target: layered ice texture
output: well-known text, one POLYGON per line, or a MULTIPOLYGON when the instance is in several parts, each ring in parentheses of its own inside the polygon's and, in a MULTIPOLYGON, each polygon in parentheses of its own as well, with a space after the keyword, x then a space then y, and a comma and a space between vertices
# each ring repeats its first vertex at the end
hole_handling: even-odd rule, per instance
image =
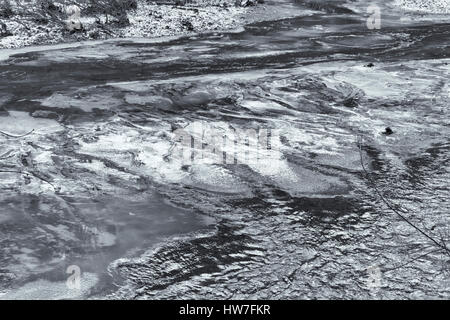
POLYGON ((414 221, 448 241, 449 212, 449 87, 450 65, 448 24, 405 18, 402 10, 385 15, 382 30, 367 30, 365 16, 340 5, 344 1, 329 1, 320 9, 300 7, 303 16, 251 25, 238 33, 218 33, 155 41, 137 40, 108 41, 48 50, 10 53, 0 63, 0 130, 16 136, 35 130, 23 138, 1 137, 2 170, 0 186, 0 285, 5 297, 71 298, 76 297, 140 298, 449 298, 447 260, 422 237, 396 217, 377 196, 373 184, 414 221), (252 134, 247 143, 230 147, 230 132, 241 129, 277 131, 275 147, 262 153, 252 134), (66 267, 78 264, 86 274, 79 293, 65 291, 66 267), (191 143, 190 158, 179 157, 176 146, 179 131, 205 143, 191 143), (224 138, 217 149, 235 155, 236 163, 213 162, 212 135, 224 138), (382 274, 378 287, 371 287, 369 271, 378 267, 382 274), (367 179, 361 164, 365 165, 372 179, 367 179), (382 134, 388 126, 394 134, 382 134), (430 251, 424 259, 413 259, 430 251))

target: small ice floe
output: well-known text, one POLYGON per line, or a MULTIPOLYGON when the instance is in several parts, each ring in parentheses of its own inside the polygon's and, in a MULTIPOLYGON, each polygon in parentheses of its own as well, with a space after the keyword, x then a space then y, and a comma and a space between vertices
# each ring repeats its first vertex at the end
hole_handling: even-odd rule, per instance
POLYGON ((85 298, 98 282, 98 278, 95 274, 89 273, 82 273, 80 279, 80 284, 79 288, 70 288, 65 281, 52 282, 47 280, 42 280, 42 279, 30 282, 19 288, 14 290, 4 292, 0 294, 0 300, 14 300, 18 299, 33 300, 54 300, 77 299, 85 298))
POLYGON ((46 133, 55 132, 62 128, 57 121, 49 119, 35 118, 30 116, 28 112, 16 111, 9 111, 9 116, 4 118, 0 120, 0 131, 7 133, 12 136, 18 136, 27 135, 32 132, 45 131, 46 133))

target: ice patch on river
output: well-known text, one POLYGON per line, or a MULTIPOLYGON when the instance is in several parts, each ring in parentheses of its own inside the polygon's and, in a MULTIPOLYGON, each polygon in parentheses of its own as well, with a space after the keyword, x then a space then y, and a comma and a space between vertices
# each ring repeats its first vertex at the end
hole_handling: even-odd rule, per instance
POLYGON ((39 280, 32 282, 30 282, 19 288, 12 290, 6 290, 2 292, 0 290, 0 300, 58 300, 77 299, 81 299, 89 294, 90 290, 94 288, 98 281, 98 277, 94 274, 88 273, 83 273, 80 278, 80 288, 70 288, 65 281, 55 282, 44 280, 39 280))
MULTIPOLYGON (((319 12, 313 16, 254 25, 239 34, 205 35, 175 41, 169 45, 151 45, 120 42, 98 45, 99 52, 115 52, 109 57, 95 56, 93 47, 17 56, 2 68, 0 84, 5 92, 2 102, 6 111, 33 109, 33 117, 45 117, 49 108, 62 124, 55 131, 43 129, 24 138, 6 140, 15 153, 4 165, 36 174, 30 177, 20 172, 2 174, 0 226, 0 278, 3 291, 41 278, 50 288, 49 273, 65 276, 60 264, 64 256, 106 281, 124 279, 112 298, 253 298, 257 299, 304 298, 449 298, 447 262, 438 251, 397 268, 428 250, 429 243, 384 206, 362 169, 362 162, 378 189, 392 202, 407 211, 410 218, 440 235, 448 225, 449 190, 448 151, 448 75, 447 42, 437 40, 449 33, 444 23, 408 25, 397 16, 376 32, 363 29, 364 21, 354 15, 319 12), (238 145, 237 164, 211 162, 210 133, 225 132, 235 129, 278 129, 280 143, 269 158, 258 159, 252 134, 248 146, 238 145), (205 157, 185 162, 174 154, 174 142, 182 129, 205 142, 205 157), (375 292, 367 287, 367 268, 375 264, 382 270, 382 286, 375 292), (256 54, 228 60, 227 55, 255 50, 256 54), (214 218, 207 228, 197 213, 214 218), (195 124, 205 123, 205 132, 195 132, 195 124), (257 55, 266 51, 280 50, 280 55, 257 55), (163 58, 168 56, 178 57, 173 64, 163 58), (38 177, 53 183, 55 191, 38 177), (181 233, 188 234, 182 238, 170 237, 181 233), (393 134, 384 132, 389 125, 393 134), (42 79, 43 69, 49 75, 42 79)), ((189 145, 191 154, 201 153, 199 144, 189 145)), ((102 296, 107 294, 101 284, 97 285, 102 296)))
POLYGON ((33 130, 37 133, 50 133, 55 132, 61 129, 62 127, 57 121, 48 119, 36 118, 30 116, 28 112, 14 111, 8 111, 9 116, 4 117, 0 117, 0 130, 9 133, 16 135, 22 135, 27 133, 33 130))
POLYGON ((80 99, 80 96, 86 95, 86 90, 82 90, 75 92, 69 96, 58 93, 53 94, 52 96, 41 101, 43 106, 53 108, 59 108, 64 109, 73 108, 77 108, 85 112, 91 112, 95 110, 109 110, 120 105, 121 101, 116 99, 111 96, 113 94, 106 94, 98 93, 90 95, 87 99, 80 99))

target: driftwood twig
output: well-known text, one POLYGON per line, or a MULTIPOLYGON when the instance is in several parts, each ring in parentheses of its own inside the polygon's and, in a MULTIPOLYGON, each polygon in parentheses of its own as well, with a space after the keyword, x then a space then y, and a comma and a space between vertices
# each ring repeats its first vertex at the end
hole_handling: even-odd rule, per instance
POLYGON ((446 245, 444 241, 442 243, 435 239, 434 237, 424 230, 417 226, 401 213, 386 199, 370 176, 364 164, 362 152, 362 137, 359 137, 359 149, 360 159, 361 165, 370 183, 377 194, 390 210, 392 211, 399 217, 409 225, 429 240, 437 246, 439 250, 443 250, 446 254, 450 256, 450 251, 446 245))

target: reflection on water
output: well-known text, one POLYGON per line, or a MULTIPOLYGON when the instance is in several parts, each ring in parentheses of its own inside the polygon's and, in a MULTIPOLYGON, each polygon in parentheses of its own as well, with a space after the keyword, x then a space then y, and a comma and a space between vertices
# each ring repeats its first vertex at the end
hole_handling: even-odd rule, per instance
POLYGON ((204 227, 208 224, 207 220, 181 208, 177 208, 167 203, 158 195, 150 193, 144 196, 127 199, 120 197, 101 197, 90 199, 73 197, 55 198, 44 196, 32 196, 10 197, 3 199, 2 222, 2 249, 6 254, 1 262, 11 274, 18 276, 28 276, 26 281, 37 281, 35 286, 29 285, 17 291, 13 291, 2 297, 7 299, 24 297, 33 299, 44 298, 58 298, 57 294, 67 294, 65 283, 68 277, 67 268, 72 265, 78 266, 87 277, 95 276, 84 291, 91 294, 100 291, 111 290, 111 278, 107 271, 108 263, 129 254, 137 254, 140 248, 150 247, 171 235, 191 232, 204 227), (56 290, 47 289, 42 292, 42 286, 37 285, 43 280, 53 282, 56 290))
MULTIPOLYGON (((382 30, 366 30, 366 4, 360 1, 326 1, 319 8, 296 0, 299 17, 251 24, 241 32, 209 34, 157 42, 117 40, 70 48, 17 54, 2 62, 0 81, 2 107, 9 112, 0 117, 0 129, 19 134, 35 129, 35 133, 21 139, 11 139, 1 148, 15 150, 15 158, 0 161, 5 167, 34 173, 25 179, 18 173, 2 173, 0 227, 1 235, 0 285, 13 298, 66 280, 65 268, 70 264, 79 264, 86 273, 86 289, 81 296, 121 298, 430 298, 449 298, 450 289, 446 272, 448 261, 437 251, 397 269, 398 266, 431 249, 432 245, 392 214, 379 199, 363 174, 357 140, 363 138, 362 157, 380 191, 404 210, 410 219, 448 240, 449 145, 449 22, 441 16, 434 23, 413 13, 407 14, 379 1, 384 10, 382 30), (280 131, 280 155, 242 164, 209 163, 201 160, 183 165, 172 153, 176 129, 182 128, 190 133, 202 122, 218 132, 240 129, 272 129, 280 131), (366 286, 377 267, 381 275, 376 288, 366 286), (198 216, 197 212, 214 219, 214 227, 198 216), (389 126, 394 134, 381 134, 389 126), (10 126, 12 118, 22 126, 10 126)), ((49 296, 73 298, 69 291, 49 296)))

